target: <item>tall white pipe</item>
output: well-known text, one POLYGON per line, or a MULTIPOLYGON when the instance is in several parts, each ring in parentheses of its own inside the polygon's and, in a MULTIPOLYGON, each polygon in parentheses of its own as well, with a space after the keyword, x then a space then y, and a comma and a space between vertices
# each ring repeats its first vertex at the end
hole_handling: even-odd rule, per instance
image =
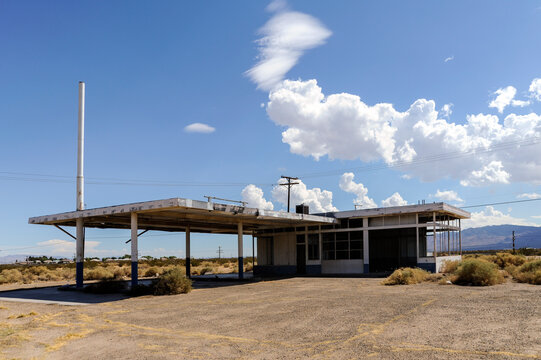
POLYGON ((79 83, 79 100, 78 123, 78 146, 77 169, 77 199, 76 210, 84 210, 84 179, 83 175, 84 149, 84 124, 85 102, 85 83, 81 81, 79 83))

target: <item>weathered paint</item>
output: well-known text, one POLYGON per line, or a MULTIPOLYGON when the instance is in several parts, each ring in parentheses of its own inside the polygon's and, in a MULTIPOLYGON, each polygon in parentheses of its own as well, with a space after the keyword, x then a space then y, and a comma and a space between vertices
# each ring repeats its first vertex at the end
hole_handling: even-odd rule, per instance
POLYGON ((84 275, 83 277, 84 267, 84 263, 82 262, 76 262, 76 286, 77 288, 81 288, 83 287, 83 283, 84 275))
POLYGON ((132 261, 131 264, 131 286, 137 286, 138 284, 138 262, 136 261, 132 261))

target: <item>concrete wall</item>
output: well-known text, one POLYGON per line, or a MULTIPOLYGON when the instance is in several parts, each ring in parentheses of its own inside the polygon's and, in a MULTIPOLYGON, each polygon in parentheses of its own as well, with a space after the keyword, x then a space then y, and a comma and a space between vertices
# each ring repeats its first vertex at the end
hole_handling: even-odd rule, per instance
POLYGON ((439 255, 436 259, 436 272, 438 272, 439 273, 444 265, 444 262, 447 261, 459 261, 462 259, 460 255, 455 255, 451 256, 443 256, 439 257, 439 255))
POLYGON ((275 234, 274 239, 274 265, 296 265, 296 251, 295 234, 275 234))
POLYGON ((321 260, 321 270, 322 274, 358 274, 363 273, 364 269, 363 263, 363 259, 358 259, 354 260, 321 260))

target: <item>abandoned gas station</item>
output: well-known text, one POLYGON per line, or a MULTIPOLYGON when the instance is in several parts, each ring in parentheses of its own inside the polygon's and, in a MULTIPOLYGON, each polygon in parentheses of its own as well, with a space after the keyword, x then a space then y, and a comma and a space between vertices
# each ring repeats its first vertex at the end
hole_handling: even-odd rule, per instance
POLYGON ((297 213, 264 210, 242 206, 178 198, 167 199, 76 211, 30 218, 29 224, 53 225, 65 231, 64 226, 76 226, 76 282, 79 287, 83 286, 84 243, 84 228, 121 229, 131 229, 132 285, 137 284, 139 231, 153 231, 180 232, 185 234, 186 273, 190 275, 190 233, 238 234, 238 277, 243 280, 243 235, 253 235, 257 240, 257 264, 254 268, 254 275, 282 275, 359 274, 371 272, 383 272, 406 266, 416 266, 434 272, 438 272, 443 261, 455 259, 461 255, 461 231, 460 220, 471 216, 468 212, 444 203, 435 203, 394 207, 345 211, 319 214, 308 214, 307 207, 299 205, 297 213))

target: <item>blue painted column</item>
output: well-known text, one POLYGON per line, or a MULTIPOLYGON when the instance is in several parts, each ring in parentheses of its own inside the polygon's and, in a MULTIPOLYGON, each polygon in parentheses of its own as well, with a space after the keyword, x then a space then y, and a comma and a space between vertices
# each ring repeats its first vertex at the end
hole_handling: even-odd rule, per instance
POLYGON ((190 228, 188 225, 185 230, 185 237, 186 257, 185 263, 186 271, 186 277, 190 278, 191 276, 191 271, 190 256, 191 258, 190 251, 190 228))
POLYGON ((238 225, 238 269, 239 279, 243 279, 243 230, 243 226, 242 222, 239 222, 238 225))
POLYGON ((363 232, 363 273, 368 273, 370 272, 369 259, 369 230, 366 230, 368 226, 368 218, 363 218, 363 227, 365 227, 365 231, 364 229, 363 232))
POLYGON ((85 240, 84 223, 82 218, 77 218, 76 221, 76 288, 83 288, 84 270, 84 254, 85 240))
POLYGON ((131 283, 132 287, 137 286, 138 284, 138 220, 137 213, 133 212, 131 214, 131 283))

